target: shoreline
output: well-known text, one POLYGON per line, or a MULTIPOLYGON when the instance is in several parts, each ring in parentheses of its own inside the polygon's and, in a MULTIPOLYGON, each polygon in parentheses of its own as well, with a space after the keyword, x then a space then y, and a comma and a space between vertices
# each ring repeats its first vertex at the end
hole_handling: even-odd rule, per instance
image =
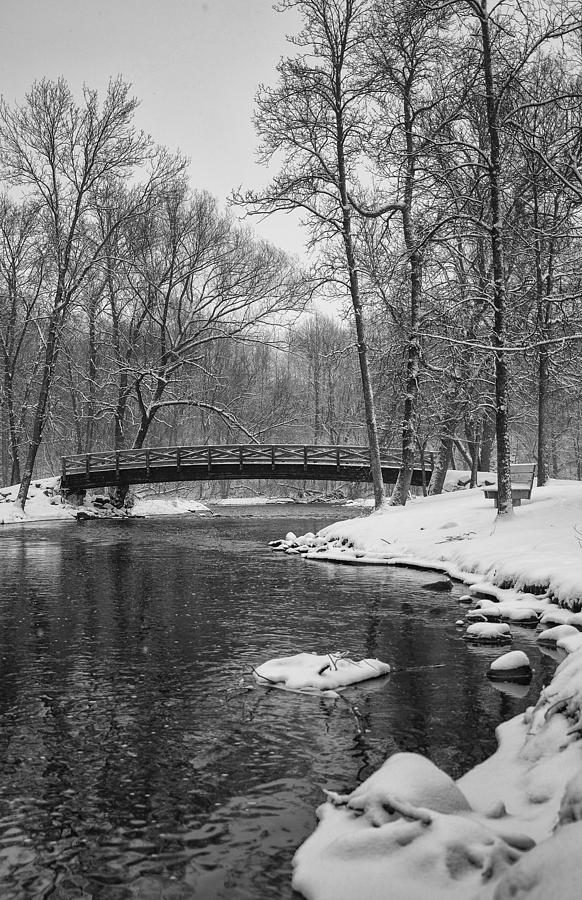
POLYGON ((317 810, 319 825, 294 855, 293 887, 309 900, 356 900, 361 894, 368 900, 384 900, 388 883, 392 900, 507 900, 514 898, 573 900, 580 895, 582 864, 570 849, 582 838, 582 619, 582 547, 579 540, 582 521, 582 484, 560 481, 533 492, 531 501, 518 508, 510 522, 499 522, 479 490, 421 499, 402 508, 387 508, 364 519, 347 520, 321 529, 307 552, 289 548, 309 561, 355 565, 391 565, 438 571, 466 584, 476 614, 503 611, 499 621, 517 624, 525 609, 535 611, 545 632, 565 623, 570 632, 556 635, 553 644, 564 657, 534 705, 497 728, 498 750, 455 782, 418 754, 393 754, 379 770, 345 797, 330 796, 317 810), (442 805, 442 796, 453 797, 452 806, 442 805), (393 773, 402 764, 409 776, 393 773))
POLYGON ((24 513, 14 506, 19 484, 0 488, 0 526, 18 525, 37 522, 101 519, 133 519, 160 516, 196 514, 202 517, 214 515, 214 510, 260 506, 274 506, 296 507, 303 511, 316 505, 333 506, 345 506, 352 509, 368 509, 374 502, 369 500, 351 501, 324 497, 308 500, 289 497, 266 497, 258 496, 209 499, 205 501, 195 500, 184 495, 179 489, 166 492, 131 491, 128 497, 129 502, 121 508, 115 507, 103 490, 93 490, 88 492, 82 505, 64 502, 61 497, 59 476, 33 480, 24 513))

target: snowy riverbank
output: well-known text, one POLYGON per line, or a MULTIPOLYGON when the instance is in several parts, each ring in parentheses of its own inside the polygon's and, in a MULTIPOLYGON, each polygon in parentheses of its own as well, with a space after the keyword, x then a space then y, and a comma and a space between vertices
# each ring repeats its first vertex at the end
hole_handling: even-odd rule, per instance
POLYGON ((113 506, 104 492, 89 491, 82 507, 72 505, 62 501, 60 491, 60 480, 57 476, 33 481, 23 513, 13 505, 18 493, 19 484, 0 489, 0 525, 16 523, 103 517, 135 517, 144 518, 156 516, 189 514, 190 513, 211 515, 211 511, 204 503, 175 494, 159 494, 140 490, 132 494, 129 506, 120 510, 113 506))
POLYGON ((342 562, 399 563, 436 568, 470 584, 478 579, 500 586, 511 586, 520 590, 548 593, 555 602, 573 609, 582 608, 582 482, 553 481, 546 487, 533 489, 532 500, 514 509, 514 515, 508 522, 498 518, 492 501, 485 499, 482 490, 466 490, 410 501, 406 507, 387 507, 385 512, 337 523, 318 533, 328 541, 344 541, 345 545, 322 556, 342 562))
POLYGON ((227 508, 288 505, 309 506, 311 502, 367 508, 373 508, 373 500, 363 499, 345 501, 335 498, 322 496, 309 501, 293 497, 255 496, 217 498, 207 501, 209 505, 189 497, 187 485, 164 491, 156 491, 141 485, 131 490, 126 504, 123 509, 117 509, 110 501, 107 490, 89 490, 81 507, 62 501, 60 491, 60 478, 55 476, 32 481, 24 514, 13 505, 19 490, 19 484, 0 488, 0 525, 15 523, 102 517, 147 518, 156 516, 196 514, 212 515, 212 508, 227 508))
POLYGON ((544 631, 557 622, 570 622, 564 636, 551 635, 564 659, 534 707, 498 728, 499 751, 455 783, 420 756, 399 753, 349 795, 331 794, 318 811, 319 826, 296 854, 293 886, 310 900, 355 900, 363 895, 368 900, 434 900, 478 900, 515 898, 573 900, 581 895, 582 865, 576 849, 582 834, 582 623, 576 611, 582 607, 582 483, 557 481, 542 489, 534 489, 531 501, 516 509, 511 521, 498 521, 492 504, 480 490, 458 492, 420 500, 360 519, 354 519, 323 528, 304 556, 311 560, 359 564, 405 564, 437 569, 465 582, 482 613, 497 607, 505 622, 525 609, 535 610, 542 619, 544 631))

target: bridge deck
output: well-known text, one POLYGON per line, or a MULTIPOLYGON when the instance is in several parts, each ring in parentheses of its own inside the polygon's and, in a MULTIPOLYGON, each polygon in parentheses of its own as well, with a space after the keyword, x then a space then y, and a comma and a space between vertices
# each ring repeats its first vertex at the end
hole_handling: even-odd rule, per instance
MULTIPOLYGON (((153 482, 241 479, 297 479, 360 482, 371 481, 369 448, 350 446, 237 444, 233 445, 191 446, 98 452, 62 457, 61 489, 71 491, 122 484, 137 484, 153 482)), ((399 450, 383 449, 380 454, 384 482, 394 483, 400 467, 399 450)), ((412 484, 422 485, 422 472, 420 467, 414 470, 412 484)), ((429 452, 426 457, 427 466, 432 469, 433 457, 429 452)))

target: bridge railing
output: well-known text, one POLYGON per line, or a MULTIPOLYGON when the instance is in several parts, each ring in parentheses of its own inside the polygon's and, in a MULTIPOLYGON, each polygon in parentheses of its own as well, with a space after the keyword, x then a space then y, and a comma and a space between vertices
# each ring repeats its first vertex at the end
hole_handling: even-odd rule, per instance
MULTIPOLYGON (((66 479, 66 475, 114 470, 118 472, 129 469, 145 469, 147 473, 152 468, 164 467, 173 468, 204 466, 211 470, 213 466, 236 465, 240 467, 251 464, 275 467, 279 464, 300 464, 307 468, 311 465, 332 465, 337 467, 370 466, 370 453, 368 448, 344 445, 328 445, 234 444, 230 445, 206 445, 133 449, 113 451, 105 451, 62 457, 62 474, 66 479)), ((382 448, 381 453, 381 466, 399 467, 401 463, 401 450, 392 448, 382 448)), ((425 459, 426 468, 433 468, 433 453, 426 453, 425 459)))

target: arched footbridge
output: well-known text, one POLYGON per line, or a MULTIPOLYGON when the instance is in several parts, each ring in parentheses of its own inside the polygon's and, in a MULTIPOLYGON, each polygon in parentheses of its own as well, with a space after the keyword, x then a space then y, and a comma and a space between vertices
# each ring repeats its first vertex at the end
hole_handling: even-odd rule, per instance
MULTIPOLYGON (((233 479, 288 479, 363 482, 371 481, 369 448, 342 445, 334 446, 313 445, 251 444, 232 445, 190 446, 122 450, 79 454, 62 457, 61 491, 71 493, 91 488, 121 485, 185 481, 205 481, 233 479)), ((383 480, 387 483, 395 483, 400 466, 400 451, 392 449, 381 449, 381 461, 383 480)), ((413 472, 412 484, 419 486, 423 484, 423 471, 419 465, 413 472)), ((425 457, 425 478, 434 464, 433 454, 427 453, 425 457)))

